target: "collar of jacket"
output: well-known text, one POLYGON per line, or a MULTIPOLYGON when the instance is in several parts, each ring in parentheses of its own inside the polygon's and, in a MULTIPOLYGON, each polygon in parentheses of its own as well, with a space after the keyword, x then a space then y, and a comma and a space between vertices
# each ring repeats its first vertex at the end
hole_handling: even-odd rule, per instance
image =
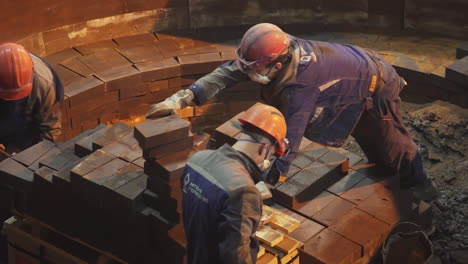
POLYGON ((225 145, 224 145, 218 149, 222 154, 229 158, 237 160, 243 165, 250 174, 251 177, 255 184, 262 180, 262 173, 255 162, 249 157, 245 154, 241 152, 236 150, 226 143, 225 145))

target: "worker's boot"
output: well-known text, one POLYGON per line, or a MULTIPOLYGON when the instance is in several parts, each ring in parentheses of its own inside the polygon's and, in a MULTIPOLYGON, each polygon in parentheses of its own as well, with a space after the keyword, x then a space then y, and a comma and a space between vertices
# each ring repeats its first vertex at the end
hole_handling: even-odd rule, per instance
POLYGON ((440 196, 440 192, 435 184, 431 179, 427 178, 422 182, 412 187, 413 193, 414 198, 419 201, 432 201, 436 199, 440 196))

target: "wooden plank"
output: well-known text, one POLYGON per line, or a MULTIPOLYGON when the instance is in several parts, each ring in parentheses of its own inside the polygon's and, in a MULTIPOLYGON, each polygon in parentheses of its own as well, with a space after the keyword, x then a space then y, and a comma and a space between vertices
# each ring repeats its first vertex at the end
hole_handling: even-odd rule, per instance
POLYGON ((302 247, 303 243, 296 240, 288 236, 284 236, 283 240, 275 246, 279 249, 287 254, 289 254, 295 251, 297 248, 302 247))
POLYGON ((265 253, 265 249, 264 247, 260 245, 259 248, 259 250, 257 254, 257 259, 264 255, 265 253))
POLYGON ((278 263, 278 259, 273 255, 269 253, 265 253, 263 256, 258 259, 256 263, 259 264, 276 264, 278 263))
POLYGON ((300 225, 299 221, 268 206, 264 205, 263 204, 262 210, 263 208, 262 214, 266 214, 271 215, 269 218, 268 224, 277 229, 281 231, 286 233, 290 233, 296 229, 300 225))
POLYGON ((283 240, 283 235, 280 233, 268 227, 264 226, 258 228, 255 233, 256 237, 259 241, 261 241, 269 246, 273 247, 283 240))
POLYGON ((190 123, 184 120, 177 116, 171 116, 167 117, 154 120, 149 120, 139 125, 135 126, 135 137, 138 141, 143 150, 147 150, 163 144, 165 144, 173 142, 187 138, 189 131, 190 123))

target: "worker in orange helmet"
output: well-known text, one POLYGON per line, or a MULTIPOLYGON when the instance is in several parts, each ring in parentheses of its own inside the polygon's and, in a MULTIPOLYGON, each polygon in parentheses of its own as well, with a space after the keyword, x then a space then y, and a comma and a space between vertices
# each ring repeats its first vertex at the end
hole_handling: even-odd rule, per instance
POLYGON ((61 114, 59 106, 64 97, 63 87, 55 71, 41 58, 29 52, 21 45, 14 43, 0 43, 0 144, 4 145, 8 149, 18 151, 26 148, 38 142, 43 139, 56 140, 61 134, 61 114))
POLYGON ((187 240, 187 255, 189 264, 242 263, 255 263, 259 249, 258 243, 255 237, 255 232, 260 220, 262 209, 262 195, 256 187, 262 180, 262 172, 269 167, 269 160, 275 154, 281 157, 288 153, 288 143, 286 139, 286 122, 281 112, 274 107, 262 104, 256 104, 244 113, 239 119, 242 128, 239 140, 232 147, 227 144, 216 150, 207 150, 199 152, 189 159, 181 179, 183 195, 182 203, 183 207, 183 222, 187 240))
POLYGON ((405 127, 401 114, 399 93, 407 83, 397 73, 393 67, 374 51, 351 45, 300 39, 285 33, 277 26, 266 22, 252 26, 244 35, 237 51, 237 59, 226 63, 196 81, 187 89, 179 91, 164 101, 150 107, 147 118, 169 114, 188 105, 202 105, 220 92, 241 82, 245 84, 253 82, 261 86, 261 96, 263 101, 278 108, 285 116, 288 126, 287 138, 290 142, 291 154, 286 158, 278 159, 268 173, 267 180, 273 183, 287 175, 290 165, 296 154, 303 136, 315 142, 332 147, 340 147, 349 135, 353 136, 361 147, 371 163, 375 163, 400 177, 401 187, 412 189, 415 198, 419 200, 432 200, 438 198, 439 192, 424 170, 422 158, 410 133, 405 127))

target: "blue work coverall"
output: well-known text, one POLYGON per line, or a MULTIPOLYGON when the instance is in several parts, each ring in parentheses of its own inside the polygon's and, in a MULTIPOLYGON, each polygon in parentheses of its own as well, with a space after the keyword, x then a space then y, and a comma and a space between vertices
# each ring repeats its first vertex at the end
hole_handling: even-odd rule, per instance
POLYGON ((63 99, 64 95, 64 89, 58 76, 54 70, 41 58, 31 53, 31 57, 34 65, 32 90, 30 95, 20 100, 10 101, 0 99, 0 137, 0 144, 4 144, 8 148, 9 145, 16 149, 22 150, 36 143, 42 139, 55 140, 61 135, 61 116, 60 103, 63 99))
MULTIPOLYGON (((316 41, 305 40, 289 35, 291 60, 269 84, 262 86, 261 95, 265 102, 280 109, 285 116, 288 128, 287 137, 290 142, 291 154, 276 163, 281 175, 286 175, 291 162, 294 158, 303 136, 315 142, 334 147, 340 147, 349 135, 353 135, 370 161, 400 174, 402 182, 410 186, 424 181, 427 176, 422 164, 422 159, 410 134, 403 123, 400 111, 400 94, 405 82, 396 72, 394 68, 375 52, 355 46, 316 41)), ((195 102, 201 105, 219 92, 240 82, 248 80, 248 76, 240 71, 234 61, 229 61, 193 83, 189 88, 195 95, 195 102)))
POLYGON ((225 264, 256 263, 257 254, 259 249, 258 243, 255 237, 255 231, 261 218, 262 204, 261 196, 255 185, 261 178, 261 172, 256 164, 249 157, 226 144, 217 150, 207 150, 199 152, 189 159, 181 180, 183 199, 183 222, 187 240, 187 255, 189 264, 225 264))

